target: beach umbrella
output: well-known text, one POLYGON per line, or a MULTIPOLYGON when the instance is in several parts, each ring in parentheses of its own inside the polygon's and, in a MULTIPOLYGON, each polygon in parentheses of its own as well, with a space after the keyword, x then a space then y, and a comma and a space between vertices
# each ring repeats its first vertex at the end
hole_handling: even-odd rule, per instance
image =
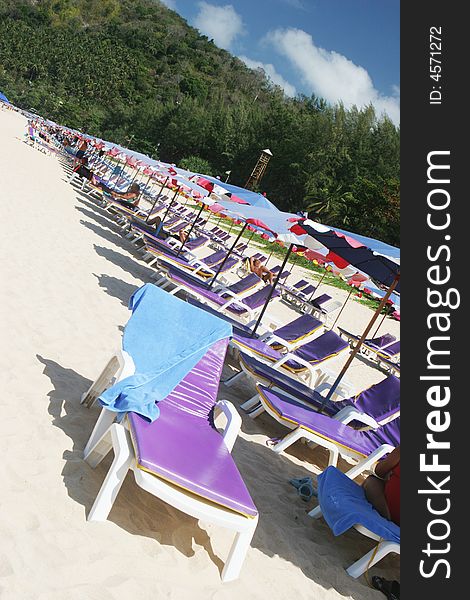
MULTIPOLYGON (((395 281, 396 276, 400 271, 400 253, 399 249, 379 241, 318 223, 308 219, 300 219, 290 227, 290 231, 299 237, 299 243, 307 247, 315 246, 319 243, 330 250, 328 259, 335 263, 339 267, 350 264, 380 283, 389 286, 395 281)), ((394 288, 399 293, 400 286, 397 280, 394 288)))
POLYGON ((198 185, 204 188, 210 193, 212 192, 214 187, 214 183, 211 182, 203 177, 197 177, 196 181, 197 185, 198 185))
MULTIPOLYGON (((266 208, 274 211, 278 211, 278 208, 265 196, 256 192, 237 186, 223 182, 213 177, 199 173, 198 175, 217 185, 219 190, 223 190, 224 194, 231 194, 232 201, 243 203, 247 203, 251 206, 255 206, 259 208, 266 208), (237 200, 233 200, 234 195, 236 196, 237 200)), ((218 189, 214 187, 214 191, 218 189)))
POLYGON ((326 396, 325 402, 331 398, 335 390, 355 357, 392 293, 400 290, 400 250, 383 242, 317 223, 308 219, 301 219, 291 226, 291 231, 301 237, 303 245, 308 247, 311 240, 321 243, 336 256, 357 268, 372 278, 388 287, 378 307, 347 360, 341 371, 326 396))

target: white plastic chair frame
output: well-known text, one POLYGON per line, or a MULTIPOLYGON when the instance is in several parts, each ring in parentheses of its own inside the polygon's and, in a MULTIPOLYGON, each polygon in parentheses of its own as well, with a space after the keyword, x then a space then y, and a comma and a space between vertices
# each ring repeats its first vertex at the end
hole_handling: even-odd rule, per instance
MULTIPOLYGON (((367 469, 375 462, 383 456, 393 450, 393 446, 387 444, 383 444, 376 449, 372 454, 365 458, 363 455, 352 449, 342 445, 338 445, 334 440, 327 439, 314 432, 307 429, 301 426, 298 426, 282 439, 270 447, 273 451, 279 454, 300 439, 306 439, 307 441, 324 448, 329 452, 329 457, 328 466, 337 466, 339 456, 352 459, 357 461, 356 466, 348 472, 355 473, 351 478, 355 477, 367 469), (374 457, 371 463, 370 457, 374 457)), ((275 418, 279 419, 279 417, 267 404, 263 405, 268 413, 275 418)))
MULTIPOLYGON (((314 365, 289 351, 275 362, 269 360, 245 346, 238 346, 236 339, 230 341, 230 345, 240 350, 244 353, 276 370, 289 360, 293 360, 305 367, 305 371, 295 372, 288 369, 281 370, 282 372, 292 377, 297 379, 312 389, 316 389, 331 379, 335 379, 337 376, 325 367, 326 363, 340 356, 344 351, 349 349, 347 347, 335 354, 314 365)), ((345 393, 351 395, 352 384, 344 379, 341 382, 341 386, 337 393, 338 399, 343 399, 348 397, 345 393)), ((243 364, 240 363, 241 371, 248 375, 252 375, 249 371, 243 368, 243 364)), ((313 336, 307 341, 311 341, 319 336, 313 336)))
MULTIPOLYGON (((84 460, 94 469, 112 449, 114 453, 114 459, 87 518, 88 521, 103 521, 107 518, 128 471, 132 469, 137 484, 148 492, 181 511, 203 521, 224 527, 235 532, 235 537, 221 575, 222 581, 227 582, 238 578, 239 574, 258 522, 258 517, 250 518, 213 503, 195 495, 140 469, 137 465, 134 449, 128 428, 127 419, 119 423, 114 422, 117 415, 113 412, 103 408, 84 451, 84 460)), ((133 374, 135 369, 131 356, 120 349, 110 360, 101 374, 82 397, 82 403, 90 407, 99 395, 107 388, 112 381, 118 381, 133 374)), ((226 423, 222 431, 223 440, 227 448, 231 452, 241 426, 241 418, 232 403, 226 400, 220 400, 215 405, 214 419, 221 414, 225 417, 226 423)))

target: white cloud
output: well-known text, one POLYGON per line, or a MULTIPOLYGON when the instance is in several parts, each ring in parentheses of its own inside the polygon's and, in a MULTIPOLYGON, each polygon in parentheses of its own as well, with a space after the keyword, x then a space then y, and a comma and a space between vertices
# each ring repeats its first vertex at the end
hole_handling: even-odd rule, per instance
POLYGON ((229 49, 233 41, 239 36, 245 34, 243 21, 241 17, 235 10, 232 5, 219 6, 213 5, 204 1, 198 3, 199 11, 194 21, 194 26, 210 39, 212 38, 217 45, 222 48, 229 49))
POLYGON ((296 95, 296 91, 295 87, 285 80, 275 69, 274 65, 267 63, 263 63, 258 61, 252 60, 244 56, 239 57, 250 69, 257 69, 259 68, 263 69, 268 78, 275 84, 283 88, 286 95, 292 97, 296 95))
POLYGON ((176 1, 174 0, 160 0, 160 2, 172 10, 176 10, 176 1))
POLYGON ((344 56, 334 51, 329 51, 316 46, 310 34, 298 29, 291 28, 274 30, 265 36, 264 41, 273 46, 279 53, 287 58, 299 73, 304 84, 315 94, 333 104, 342 101, 346 108, 356 105, 360 108, 372 102, 379 116, 385 112, 395 124, 399 124, 399 89, 394 85, 393 96, 385 96, 375 89, 370 76, 364 68, 355 64, 344 56))
POLYGON ((282 3, 287 5, 294 9, 305 10, 305 7, 302 0, 281 0, 282 3))

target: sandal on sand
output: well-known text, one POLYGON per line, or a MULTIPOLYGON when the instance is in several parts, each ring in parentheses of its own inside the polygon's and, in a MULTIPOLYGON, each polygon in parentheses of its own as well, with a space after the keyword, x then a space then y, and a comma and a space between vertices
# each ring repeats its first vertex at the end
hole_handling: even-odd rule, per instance
POLYGON ((306 478, 292 479, 288 482, 296 488, 301 499, 307 502, 313 497, 317 497, 317 493, 313 486, 312 477, 304 477, 306 478))
POLYGON ((376 589, 380 591, 386 596, 388 600, 399 600, 400 596, 400 585, 398 581, 394 580, 390 581, 378 576, 373 576, 371 580, 372 586, 376 589))
POLYGON ((297 490, 302 485, 307 483, 312 480, 311 479, 310 477, 305 477, 303 478, 292 479, 288 482, 295 487, 297 490))
POLYGON ((298 493, 300 497, 303 501, 308 502, 312 497, 316 497, 317 496, 317 492, 313 487, 313 482, 311 480, 306 483, 302 484, 298 489, 298 493))

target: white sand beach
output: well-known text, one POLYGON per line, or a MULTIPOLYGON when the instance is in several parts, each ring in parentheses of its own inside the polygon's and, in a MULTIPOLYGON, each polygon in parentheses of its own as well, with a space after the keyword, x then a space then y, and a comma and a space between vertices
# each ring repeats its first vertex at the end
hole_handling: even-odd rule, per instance
MULTIPOLYGON (((82 459, 83 449, 99 413, 98 406, 86 409, 79 399, 120 344, 122 330, 129 317, 128 300, 135 289, 150 281, 152 272, 105 211, 68 183, 65 172, 56 155, 48 156, 22 142, 26 120, 14 111, 0 111, 0 198, 3 217, 0 322, 1 417, 0 426, 1 484, 0 505, 0 599, 5 600, 153 600, 157 599, 184 600, 319 599, 379 600, 385 596, 369 587, 364 577, 354 581, 344 569, 372 548, 374 543, 352 530, 336 539, 323 519, 313 520, 306 514, 317 502, 304 503, 289 482, 291 478, 317 474, 327 463, 327 452, 297 443, 281 456, 268 449, 265 440, 288 431, 265 414, 254 420, 243 414, 242 430, 232 453, 261 516, 239 580, 224 584, 219 578, 232 538, 228 532, 189 517, 139 488, 129 473, 106 523, 92 523, 85 520, 112 460, 109 456, 94 471, 82 459)), ((385 374, 356 359, 347 375, 357 392, 384 378, 385 374)), ((351 300, 338 323, 350 331, 360 332, 373 313, 367 308, 351 300)), ((228 389, 221 384, 218 397, 230 399, 237 407, 253 394, 251 385, 245 381, 228 389)), ((399 579, 399 556, 388 556, 370 571, 391 579, 399 579)), ((388 318, 380 329, 399 335, 399 323, 388 318)), ((279 302, 272 310, 287 319, 291 310, 279 302)), ((346 291, 324 287, 335 298, 346 298, 346 291)), ((343 356, 328 367, 336 371, 347 358, 343 356)))

